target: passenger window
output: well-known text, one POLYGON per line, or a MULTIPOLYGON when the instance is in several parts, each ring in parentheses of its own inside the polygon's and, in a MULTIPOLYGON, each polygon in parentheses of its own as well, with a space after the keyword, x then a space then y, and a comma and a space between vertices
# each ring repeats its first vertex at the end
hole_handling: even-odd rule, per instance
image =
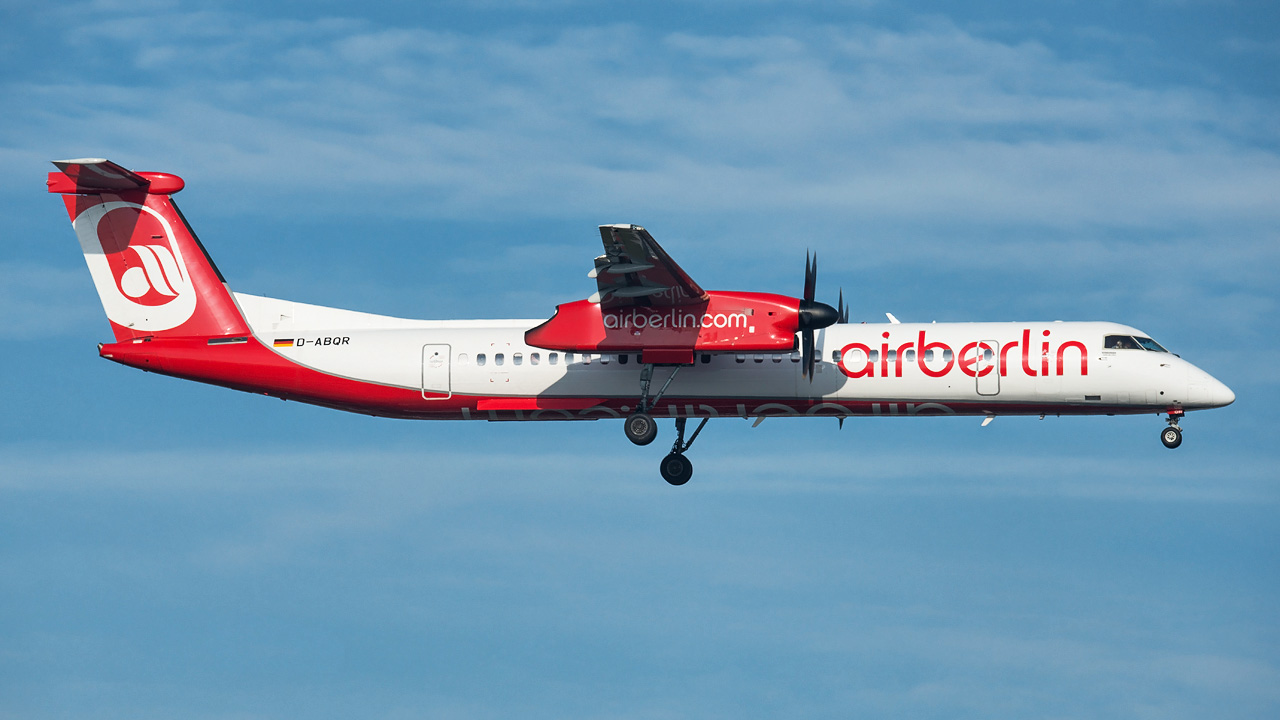
POLYGON ((924 352, 924 358, 926 362, 933 362, 935 359, 935 351, 931 349, 924 352))
POLYGON ((496 353, 494 356, 494 360, 495 366, 502 366, 504 363, 504 353, 496 353))
POLYGON ((892 362, 896 362, 897 358, 897 350, 890 350, 887 355, 887 359, 892 362))
POLYGON ((993 351, 988 347, 984 346, 983 355, 983 359, 988 362, 992 361, 994 357, 993 351))
POLYGON ((799 363, 802 358, 802 354, 799 352, 792 352, 790 355, 791 362, 795 363, 799 363))
POLYGON ((905 361, 909 363, 915 362, 916 357, 916 353, 914 349, 909 349, 905 351, 904 356, 905 361))
POLYGON ((468 365, 470 361, 467 353, 460 353, 457 357, 457 361, 459 365, 468 365))
POLYGON ((609 364, 611 357, 607 354, 600 354, 599 360, 601 364, 609 364))
POLYGON ((771 355, 772 362, 777 363, 781 363, 782 359, 782 355, 776 353, 771 355))
POLYGON ((711 361, 711 354, 701 354, 701 362, 704 364, 709 364, 711 361))
POLYGON ((486 355, 483 353, 478 353, 476 356, 476 362, 477 366, 484 366, 486 363, 486 355))
POLYGON ((763 354, 757 354, 753 356, 753 361, 756 363, 761 363, 765 360, 763 354))
POLYGON ((629 356, 621 353, 618 357, 619 364, 627 364, 629 356))
POLYGON ((514 365, 518 366, 522 365, 523 357, 522 353, 514 353, 512 359, 514 365))
POLYGON ((566 352, 565 355, 565 364, 571 364, 575 362, 575 354, 572 352, 566 352))
POLYGON ((954 357, 953 351, 951 349, 947 349, 943 351, 943 358, 944 362, 951 362, 954 357))
POLYGON ((839 350, 833 350, 831 356, 831 363, 839 363, 841 359, 841 354, 839 350))
POLYGON ((540 360, 540 354, 535 352, 530 354, 530 364, 535 366, 539 364, 540 360))
POLYGON ((558 355, 555 351, 549 354, 548 360, 550 365, 557 365, 558 359, 558 355))
POLYGON ((589 365, 592 359, 592 355, 589 353, 582 353, 580 357, 581 357, 581 363, 585 365, 589 365))
POLYGON ((874 362, 878 361, 879 357, 879 350, 871 350, 869 354, 869 361, 874 363, 874 362))
POLYGON ((744 363, 746 359, 746 355, 744 354, 740 354, 736 355, 735 359, 737 363, 744 363))

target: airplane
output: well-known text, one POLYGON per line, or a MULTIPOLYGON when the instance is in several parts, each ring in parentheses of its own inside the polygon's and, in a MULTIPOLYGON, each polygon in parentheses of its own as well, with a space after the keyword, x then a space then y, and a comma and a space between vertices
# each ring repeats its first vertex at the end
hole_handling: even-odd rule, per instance
POLYGON ((495 320, 410 320, 233 292, 172 198, 186 183, 171 173, 135 172, 104 159, 55 160, 47 190, 62 197, 116 340, 99 345, 99 356, 141 370, 372 416, 448 420, 529 421, 622 419, 625 436, 637 446, 655 441, 658 417, 674 419, 676 438, 659 471, 672 486, 688 483, 694 469, 686 454, 710 418, 832 417, 938 416, 981 416, 984 427, 998 416, 1165 414, 1161 440, 1171 450, 1182 443, 1180 420, 1187 411, 1223 407, 1236 399, 1230 388, 1133 327, 1110 322, 1013 322, 903 323, 887 312, 888 323, 850 323, 842 289, 835 307, 815 300, 817 260, 807 256, 802 297, 766 293, 706 291, 674 261, 642 226, 628 224, 600 225, 603 249, 588 275, 597 285, 589 298, 559 305, 550 318, 495 320), (687 420, 700 421, 686 440, 687 420))

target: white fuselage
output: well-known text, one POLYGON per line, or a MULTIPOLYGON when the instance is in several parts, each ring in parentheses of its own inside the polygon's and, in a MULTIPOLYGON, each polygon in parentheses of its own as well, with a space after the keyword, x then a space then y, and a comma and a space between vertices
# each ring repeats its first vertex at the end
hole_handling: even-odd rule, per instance
MULTIPOLYGON (((680 368, 653 413, 673 417, 800 415, 1099 414, 1154 412, 1220 407, 1235 399, 1227 387, 1204 371, 1168 352, 1103 347, 1107 335, 1144 336, 1135 328, 1108 322, 1003 322, 999 323, 838 324, 817 332, 818 363, 812 381, 802 375, 799 353, 697 354, 694 365, 680 368)), ((441 417, 504 419, 592 419, 625 415, 640 396, 638 354, 557 352, 525 345, 524 333, 544 320, 419 321, 380 316, 241 294, 234 295, 257 338, 289 360, 322 373, 373 384, 422 391, 422 416, 429 417, 438 404, 441 417), (584 399, 582 403, 529 403, 528 398, 584 399), (476 400, 458 405, 459 396, 476 400)), ((652 381, 656 393, 674 368, 658 368, 652 381)))

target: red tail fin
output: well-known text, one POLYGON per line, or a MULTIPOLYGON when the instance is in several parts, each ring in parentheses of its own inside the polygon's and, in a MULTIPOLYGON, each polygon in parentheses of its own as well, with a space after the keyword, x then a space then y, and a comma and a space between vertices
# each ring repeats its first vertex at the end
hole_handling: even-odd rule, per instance
POLYGON ((181 178, 166 173, 135 173, 104 159, 78 159, 53 162, 61 171, 48 174, 49 192, 62 194, 94 282, 118 342, 140 337, 239 336, 250 332, 221 275, 170 197, 185 186, 181 178))

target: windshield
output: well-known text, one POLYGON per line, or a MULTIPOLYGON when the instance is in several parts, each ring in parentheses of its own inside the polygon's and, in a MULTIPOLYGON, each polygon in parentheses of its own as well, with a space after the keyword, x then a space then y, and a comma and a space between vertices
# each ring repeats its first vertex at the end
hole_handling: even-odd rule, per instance
POLYGON ((1169 352, 1153 339, 1146 337, 1135 337, 1135 339, 1145 350, 1159 352, 1169 352))
POLYGON ((1169 352, 1152 339, 1147 337, 1122 335, 1109 335, 1105 337, 1104 348, 1111 349, 1144 350, 1158 352, 1169 352))

